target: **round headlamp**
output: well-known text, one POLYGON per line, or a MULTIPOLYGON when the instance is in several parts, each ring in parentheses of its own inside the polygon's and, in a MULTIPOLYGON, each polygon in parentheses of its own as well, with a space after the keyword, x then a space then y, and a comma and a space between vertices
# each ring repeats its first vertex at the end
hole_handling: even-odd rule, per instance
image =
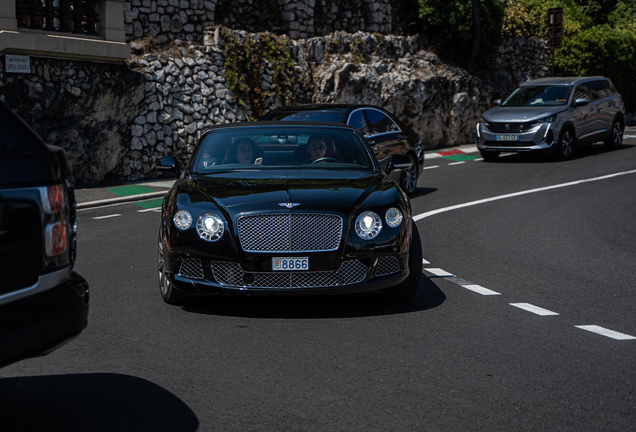
POLYGON ((374 238, 378 235, 382 228, 382 223, 380 218, 375 212, 368 211, 359 215, 356 220, 355 227, 356 232, 359 237, 365 240, 369 240, 374 238))
POLYGON ((184 230, 188 229, 191 225, 192 221, 192 217, 188 211, 184 210, 179 210, 174 216, 173 220, 177 228, 184 230))
POLYGON ((385 218, 387 225, 391 227, 392 228, 399 226, 403 219, 403 218, 402 214, 399 209, 393 207, 386 211, 386 213, 385 218))
POLYGON ((201 239, 208 241, 213 242, 217 240, 223 235, 224 231, 224 224, 220 217, 214 214, 210 213, 205 213, 199 217, 196 227, 198 233, 201 239))

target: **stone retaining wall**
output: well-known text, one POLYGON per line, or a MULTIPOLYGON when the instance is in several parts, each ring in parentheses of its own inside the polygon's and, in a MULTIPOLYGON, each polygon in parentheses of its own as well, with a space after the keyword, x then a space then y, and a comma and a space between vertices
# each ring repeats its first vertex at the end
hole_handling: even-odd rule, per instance
POLYGON ((491 99, 504 96, 525 80, 545 74, 546 43, 530 39, 512 39, 505 42, 497 57, 491 61, 492 69, 477 77, 459 68, 445 64, 429 50, 423 37, 384 36, 360 32, 353 34, 342 32, 309 39, 294 40, 265 33, 259 35, 217 28, 204 32, 203 44, 175 43, 151 53, 138 52, 126 65, 119 66, 31 57, 32 74, 0 73, 0 96, 47 142, 67 149, 78 185, 92 185, 110 181, 135 181, 157 177, 154 167, 158 158, 173 154, 185 162, 201 131, 211 125, 251 119, 257 116, 252 106, 257 99, 229 88, 225 50, 235 41, 243 47, 249 38, 256 47, 268 40, 277 40, 294 62, 287 75, 278 73, 279 66, 267 60, 261 61, 256 84, 252 83, 250 91, 260 90, 259 106, 265 111, 284 105, 279 88, 290 85, 294 103, 323 102, 363 102, 384 106, 417 130, 428 149, 469 142, 474 139, 474 125, 483 111, 491 105, 491 99))

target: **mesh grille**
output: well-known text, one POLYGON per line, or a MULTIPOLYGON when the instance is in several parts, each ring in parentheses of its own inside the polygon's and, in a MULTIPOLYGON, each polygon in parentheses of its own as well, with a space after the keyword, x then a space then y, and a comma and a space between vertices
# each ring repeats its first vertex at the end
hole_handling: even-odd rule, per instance
POLYGON ((368 268, 358 260, 343 262, 342 266, 338 271, 315 272, 282 272, 260 273, 251 273, 255 279, 253 283, 247 284, 242 280, 245 273, 238 263, 212 261, 211 266, 213 274, 217 282, 222 285, 238 287, 267 288, 301 288, 328 287, 349 285, 364 281, 368 268))
POLYGON ((244 216, 238 219, 238 229, 242 249, 248 252, 308 252, 333 251, 338 249, 342 235, 343 223, 342 218, 336 215, 316 214, 265 214, 267 215, 244 216))
POLYGON ((375 272, 376 276, 381 276, 390 274, 398 272, 400 268, 398 260, 396 257, 381 257, 379 260, 378 265, 375 272))
POLYGON ((180 276, 195 279, 203 279, 204 275, 203 268, 200 260, 198 259, 188 258, 183 261, 180 268, 179 273, 180 276))

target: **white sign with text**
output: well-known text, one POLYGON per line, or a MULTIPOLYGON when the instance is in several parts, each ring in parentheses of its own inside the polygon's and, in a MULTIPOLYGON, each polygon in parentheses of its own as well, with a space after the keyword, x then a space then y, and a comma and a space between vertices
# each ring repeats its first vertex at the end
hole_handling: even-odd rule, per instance
POLYGON ((11 55, 7 54, 5 57, 6 72, 11 73, 31 73, 30 64, 30 56, 11 55))

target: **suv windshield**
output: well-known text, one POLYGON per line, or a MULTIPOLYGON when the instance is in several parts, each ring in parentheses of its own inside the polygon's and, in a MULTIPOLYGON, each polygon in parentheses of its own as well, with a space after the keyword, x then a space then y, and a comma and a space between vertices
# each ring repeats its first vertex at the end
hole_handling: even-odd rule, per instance
POLYGON ((524 86, 517 89, 500 105, 504 106, 553 106, 566 105, 568 101, 571 90, 571 86, 524 86))
POLYGON ((251 127, 213 131, 204 136, 195 150, 191 166, 192 170, 199 173, 212 173, 216 171, 264 169, 306 169, 310 168, 325 169, 350 169, 367 171, 375 169, 371 154, 358 131, 333 128, 315 127, 292 127, 283 129, 276 127, 251 127))

